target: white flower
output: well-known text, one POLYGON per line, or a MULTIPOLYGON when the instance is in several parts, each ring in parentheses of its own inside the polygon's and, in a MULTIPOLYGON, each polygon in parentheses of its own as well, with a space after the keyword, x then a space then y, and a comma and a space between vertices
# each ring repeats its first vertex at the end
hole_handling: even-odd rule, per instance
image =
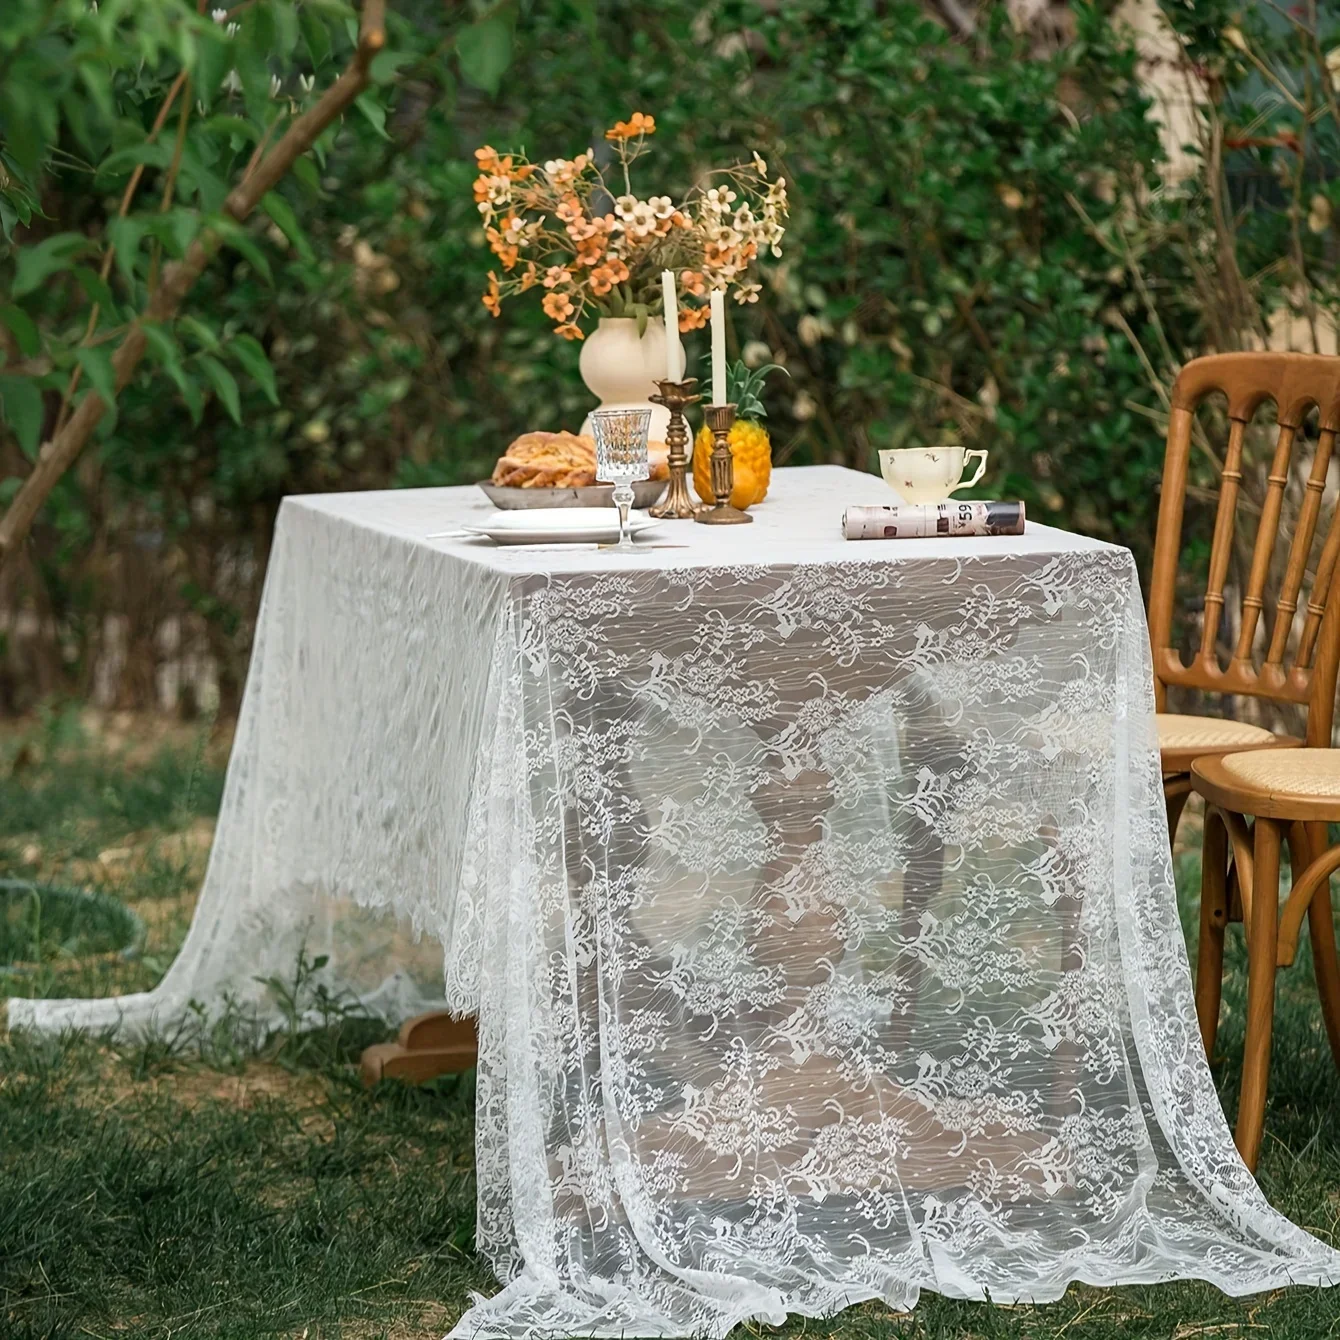
POLYGON ((738 246, 743 239, 739 233, 728 224, 719 223, 710 225, 706 228, 706 235, 709 240, 724 250, 738 246))
POLYGON ((299 75, 299 84, 304 94, 310 94, 313 90, 315 86, 315 79, 314 75, 299 75))
POLYGON ((279 97, 283 87, 283 82, 277 75, 271 75, 270 88, 271 98, 275 99, 279 97))
POLYGON ((760 176, 766 179, 768 170, 766 162, 757 151, 754 151, 752 156, 754 165, 760 176))
POLYGON ((242 84, 236 70, 230 70, 224 79, 222 85, 223 90, 230 94, 236 94, 242 92, 242 84))
POLYGON ((657 216, 651 202, 639 200, 631 195, 625 195, 617 198, 615 202, 615 213, 625 233, 635 238, 644 237, 656 232, 657 216))
POLYGON ((730 212, 730 207, 737 198, 735 193, 726 186, 709 188, 705 196, 705 202, 708 209, 717 214, 725 214, 730 212))
POLYGON ((744 304, 757 302, 762 286, 756 282, 748 282, 737 286, 734 295, 736 303, 744 304))
POLYGON ((240 25, 236 22, 228 23, 225 31, 228 38, 231 38, 235 36, 239 30, 240 25))
POLYGON ((657 219, 662 220, 669 218, 675 212, 672 199, 667 196, 653 196, 648 199, 647 204, 657 219))
POLYGON ((217 25, 222 26, 227 22, 228 14, 227 10, 223 8, 216 8, 211 11, 211 19, 217 25))
POLYGON ((487 188, 489 200, 498 203, 504 202, 510 198, 512 184, 510 178, 505 175, 498 174, 489 177, 487 188))
POLYGON ((556 159, 546 161, 543 165, 544 174, 555 185, 561 188, 571 185, 591 163, 591 150, 578 155, 572 160, 556 159))

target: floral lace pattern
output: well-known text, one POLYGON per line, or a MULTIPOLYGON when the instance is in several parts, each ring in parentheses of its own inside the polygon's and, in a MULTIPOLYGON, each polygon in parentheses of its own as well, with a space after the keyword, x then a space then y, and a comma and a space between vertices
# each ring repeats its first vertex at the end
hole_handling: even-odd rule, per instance
POLYGON ((333 499, 283 509, 210 870, 187 944, 156 992, 104 1002, 10 1002, 11 1026, 171 1025, 196 1000, 215 1013, 229 1000, 268 1018, 272 988, 302 947, 332 956, 327 979, 390 1020, 443 1000, 479 1015, 478 1242, 505 1286, 467 1311, 452 1336, 723 1335, 742 1320, 825 1314, 866 1298, 911 1308, 921 1289, 995 1301, 1056 1299, 1074 1279, 1100 1284, 1201 1277, 1232 1293, 1340 1280, 1340 1257, 1271 1209, 1236 1154, 1202 1054, 1169 865, 1143 612, 1130 555, 1094 544, 1008 548, 816 547, 787 562, 529 568, 522 559, 460 560, 406 535, 440 529, 435 498, 366 494, 355 528, 333 499))
POLYGON ((910 1308, 922 1289, 999 1301, 1056 1299, 1072 1280, 1113 1283, 1200 1276, 1233 1293, 1340 1278, 1340 1257, 1272 1211, 1235 1152, 1201 1051, 1169 865, 1142 608, 1133 563, 1123 550, 1061 555, 533 578, 519 589, 492 671, 504 715, 477 797, 476 849, 463 901, 477 909, 480 1014, 480 1244, 509 1285, 468 1312, 452 1335, 723 1335, 740 1320, 828 1313, 864 1298, 910 1308))

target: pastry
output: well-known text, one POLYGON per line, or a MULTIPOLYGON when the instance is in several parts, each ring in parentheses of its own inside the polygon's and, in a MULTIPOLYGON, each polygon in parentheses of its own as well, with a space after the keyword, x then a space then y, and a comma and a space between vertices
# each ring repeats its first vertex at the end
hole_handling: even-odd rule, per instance
POLYGON ((595 484, 595 451, 593 439, 564 432, 529 432, 517 438, 498 461, 491 482, 504 486, 529 488, 544 487, 572 488, 595 484))
MULTIPOLYGON (((595 446, 592 438, 564 432, 533 431, 523 434, 514 441, 498 461, 492 474, 492 482, 498 485, 527 488, 570 488, 590 486, 597 483, 595 446)), ((649 459, 649 478, 660 481, 668 478, 668 448, 664 442, 650 442, 648 447, 649 459)))

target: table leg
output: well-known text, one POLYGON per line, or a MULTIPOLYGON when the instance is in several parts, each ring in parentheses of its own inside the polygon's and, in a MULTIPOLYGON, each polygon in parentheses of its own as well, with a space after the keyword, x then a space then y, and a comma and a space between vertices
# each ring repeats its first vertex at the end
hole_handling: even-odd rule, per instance
POLYGON ((414 1083, 421 1083, 440 1075, 460 1072, 472 1068, 477 1060, 477 1034, 475 1018, 457 1019, 445 1011, 434 1011, 417 1016, 403 1024, 396 1042, 373 1045, 362 1053, 360 1068, 364 1084, 370 1086, 385 1078, 398 1078, 414 1083))

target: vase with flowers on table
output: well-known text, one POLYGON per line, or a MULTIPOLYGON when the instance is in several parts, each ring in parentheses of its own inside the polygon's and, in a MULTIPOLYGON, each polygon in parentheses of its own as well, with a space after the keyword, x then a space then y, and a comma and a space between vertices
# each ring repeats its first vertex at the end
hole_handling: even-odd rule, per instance
MULTIPOLYGON (((710 325, 712 337, 711 401, 703 417, 724 427, 720 450, 740 452, 743 480, 731 479, 728 498, 715 499, 709 458, 717 443, 705 423, 699 434, 694 477, 700 497, 738 508, 762 500, 770 471, 767 436, 758 423, 758 376, 727 379, 724 303, 728 296, 741 305, 756 302, 760 291, 754 265, 764 253, 779 257, 788 205, 785 178, 772 178, 761 155, 707 173, 681 198, 636 192, 633 171, 656 129, 654 117, 637 111, 605 132, 614 161, 602 167, 593 148, 569 157, 537 161, 486 146, 476 151, 475 198, 497 266, 489 271, 483 304, 497 318, 505 300, 534 288, 557 335, 582 343, 580 372, 603 412, 650 409, 651 453, 670 440, 670 491, 682 499, 670 516, 695 513, 684 482, 690 438, 681 411, 695 401, 680 335, 710 325), (748 398, 736 407, 754 411, 728 423, 723 411, 737 385, 748 398)), ((575 439, 590 442, 590 416, 575 439)), ((565 433, 564 452, 581 451, 565 433)))

